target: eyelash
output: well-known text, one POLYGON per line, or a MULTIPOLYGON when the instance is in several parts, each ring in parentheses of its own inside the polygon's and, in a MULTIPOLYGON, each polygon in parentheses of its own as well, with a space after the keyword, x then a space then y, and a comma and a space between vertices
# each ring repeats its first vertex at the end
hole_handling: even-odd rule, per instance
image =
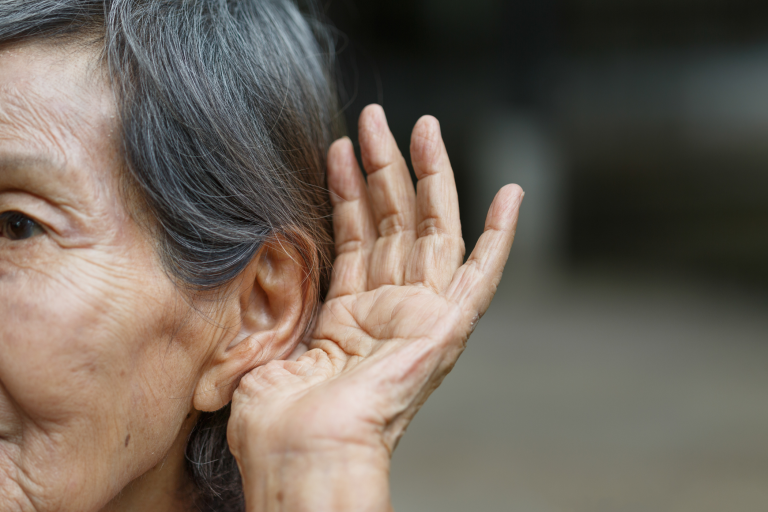
POLYGON ((8 239, 12 241, 23 241, 46 233, 40 224, 25 214, 15 211, 0 213, 0 236, 8 239))

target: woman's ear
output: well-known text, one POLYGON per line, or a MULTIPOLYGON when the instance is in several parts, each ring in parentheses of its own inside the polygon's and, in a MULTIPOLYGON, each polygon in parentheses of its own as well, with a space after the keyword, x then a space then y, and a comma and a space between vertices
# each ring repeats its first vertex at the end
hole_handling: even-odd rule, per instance
POLYGON ((229 335, 223 336, 218 346, 213 347, 213 353, 202 373, 194 394, 193 405, 198 411, 216 411, 230 401, 235 388, 242 376, 251 370, 272 360, 288 357, 300 340, 308 322, 313 305, 311 283, 304 260, 294 246, 284 241, 278 240, 263 246, 237 281, 235 292, 227 302, 235 302, 228 305, 233 307, 231 317, 240 312, 234 328, 228 329, 229 335))

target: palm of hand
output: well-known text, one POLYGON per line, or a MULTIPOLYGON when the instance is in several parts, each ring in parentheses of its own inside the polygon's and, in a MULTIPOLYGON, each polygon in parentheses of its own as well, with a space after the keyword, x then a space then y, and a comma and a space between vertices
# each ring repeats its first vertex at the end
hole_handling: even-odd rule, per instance
POLYGON ((361 147, 368 178, 367 186, 360 173, 349 140, 337 141, 329 152, 329 185, 332 195, 337 253, 331 290, 319 314, 313 336, 287 360, 273 361, 245 375, 234 395, 229 437, 235 452, 248 436, 257 435, 269 441, 277 437, 299 452, 327 449, 328 445, 356 445, 391 451, 413 416, 454 365, 479 317, 485 312, 498 284, 513 238, 521 196, 519 187, 504 187, 490 209, 484 233, 466 264, 461 266, 464 252, 454 180, 436 120, 424 117, 415 128, 410 151, 420 186, 415 194, 406 165, 388 129, 380 107, 368 107, 361 117, 361 147))

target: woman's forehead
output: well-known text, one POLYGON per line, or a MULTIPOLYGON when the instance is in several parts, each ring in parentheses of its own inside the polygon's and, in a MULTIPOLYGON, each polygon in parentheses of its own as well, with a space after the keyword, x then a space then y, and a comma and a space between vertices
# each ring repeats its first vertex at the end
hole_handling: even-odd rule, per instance
MULTIPOLYGON (((72 49, 73 45, 40 42, 14 46, 0 50, 0 138, 11 137, 15 131, 28 132, 24 138, 28 142, 32 142, 28 136, 32 136, 35 142, 48 143, 53 149, 64 150, 62 137, 84 138, 99 133, 114 120, 114 104, 104 75, 98 72, 94 53, 85 49, 72 49)), ((98 141, 87 140, 89 146, 98 141)))
POLYGON ((63 178, 81 185, 95 177, 100 181, 107 177, 106 169, 114 168, 116 153, 116 127, 113 100, 106 81, 94 72, 94 55, 85 49, 77 51, 59 47, 52 43, 30 43, 0 50, 0 165, 4 166, 6 178, 11 176, 11 168, 18 168, 26 162, 44 163, 48 174, 48 178, 57 181, 63 178))

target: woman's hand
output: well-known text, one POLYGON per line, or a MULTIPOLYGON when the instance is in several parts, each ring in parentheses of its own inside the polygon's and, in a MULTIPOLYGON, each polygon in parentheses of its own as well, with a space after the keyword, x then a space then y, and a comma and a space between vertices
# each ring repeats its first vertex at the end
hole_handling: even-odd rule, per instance
POLYGON ((333 204, 337 256, 330 292, 321 310, 313 337, 287 360, 273 361, 244 376, 233 398, 228 440, 242 470, 248 510, 374 511, 390 509, 388 483, 389 458, 403 432, 420 407, 454 365, 473 330, 495 294, 514 236, 523 191, 518 186, 506 186, 497 194, 488 213, 485 230, 470 258, 462 265, 464 251, 455 181, 436 119, 422 117, 413 130, 411 154, 418 185, 415 192, 407 166, 387 126, 382 108, 370 105, 360 116, 360 142, 364 167, 368 176, 367 185, 358 168, 350 140, 342 138, 331 147, 328 158, 328 181, 333 204))

